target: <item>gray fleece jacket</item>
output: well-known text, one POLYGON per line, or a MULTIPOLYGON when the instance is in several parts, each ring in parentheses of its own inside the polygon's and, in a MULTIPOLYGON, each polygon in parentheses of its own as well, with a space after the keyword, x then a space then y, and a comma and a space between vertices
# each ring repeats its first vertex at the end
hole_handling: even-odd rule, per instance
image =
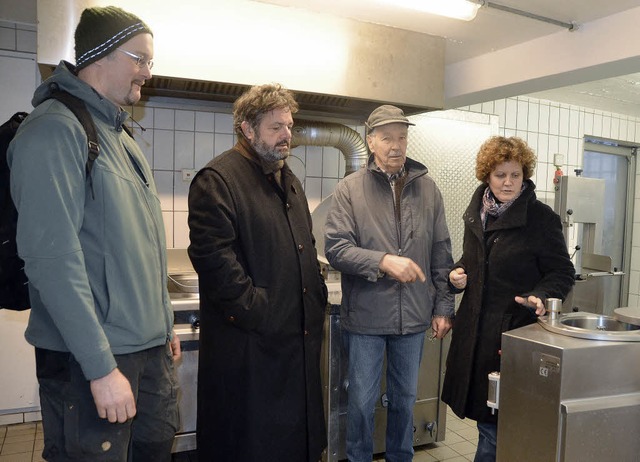
POLYGON ((160 204, 150 168, 137 144, 121 127, 129 114, 101 96, 94 89, 74 75, 70 64, 61 62, 52 76, 37 89, 32 102, 35 108, 20 128, 8 151, 8 161, 11 171, 11 193, 19 214, 17 237, 19 255, 25 262, 25 270, 30 282, 31 312, 25 338, 34 346, 51 350, 72 352, 88 380, 104 376, 117 366, 113 355, 139 351, 163 344, 170 338, 173 322, 172 310, 166 286, 166 244, 160 204), (62 103, 48 98, 51 82, 85 101, 97 128, 100 152, 91 172, 94 198, 88 184, 85 168, 88 153, 86 133, 75 117, 62 103))
POLYGON ((368 166, 342 179, 334 190, 332 205, 327 217, 325 232, 325 254, 332 267, 340 271, 342 288, 341 321, 343 327, 350 332, 371 335, 410 334, 425 331, 430 327, 433 314, 454 317, 454 297, 448 288, 448 274, 452 266, 451 245, 441 193, 432 178, 427 175, 427 167, 407 157, 405 165, 407 176, 400 200, 400 221, 396 223, 392 190, 385 174, 376 168, 371 155, 368 166), (379 277, 378 264, 386 253, 408 257, 419 265, 428 279, 423 283, 403 284, 388 277, 379 277))

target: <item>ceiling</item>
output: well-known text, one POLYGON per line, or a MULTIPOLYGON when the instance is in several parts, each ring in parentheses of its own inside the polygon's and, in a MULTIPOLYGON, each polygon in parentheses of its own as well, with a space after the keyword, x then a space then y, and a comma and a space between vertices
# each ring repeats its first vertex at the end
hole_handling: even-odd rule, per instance
MULTIPOLYGON (((260 2, 301 9, 394 27, 446 38, 445 64, 451 64, 562 31, 561 26, 514 14, 489 6, 481 7, 475 19, 469 22, 456 20, 379 4, 374 0, 255 0, 260 2)), ((583 106, 605 111, 640 117, 640 73, 637 73, 534 93, 529 96, 583 106)), ((505 6, 566 23, 574 23, 578 28, 584 24, 640 6, 638 0, 499 0, 489 3, 505 6)))
MULTIPOLYGON (((379 4, 374 0, 253 0, 259 2, 312 11, 328 16, 335 15, 442 37, 446 40, 445 62, 449 65, 563 31, 562 27, 486 6, 481 8, 473 21, 465 22, 417 12, 412 12, 379 4)), ((640 72, 530 94, 529 96, 583 106, 640 118, 640 72)), ((492 3, 506 6, 567 23, 574 23, 578 26, 640 6, 640 0, 497 0, 492 3)), ((28 23, 36 23, 36 0, 1 0, 0 5, 0 17, 28 23)))

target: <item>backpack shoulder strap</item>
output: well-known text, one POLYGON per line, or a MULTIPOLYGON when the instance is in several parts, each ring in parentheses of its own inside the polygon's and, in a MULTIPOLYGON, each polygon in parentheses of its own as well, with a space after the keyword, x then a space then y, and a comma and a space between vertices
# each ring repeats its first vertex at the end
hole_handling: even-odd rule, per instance
POLYGON ((86 107, 84 101, 65 91, 56 88, 51 93, 51 97, 65 104, 72 112, 84 128, 88 139, 88 157, 85 168, 93 196, 93 187, 91 173, 93 165, 99 154, 99 146, 98 142, 97 131, 91 115, 86 107))

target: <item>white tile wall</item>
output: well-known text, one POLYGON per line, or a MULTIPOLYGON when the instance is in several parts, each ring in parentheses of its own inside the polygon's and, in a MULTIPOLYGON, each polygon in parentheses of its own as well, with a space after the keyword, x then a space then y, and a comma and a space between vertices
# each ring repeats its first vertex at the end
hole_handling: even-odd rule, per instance
POLYGON ((0 49, 21 52, 32 53, 36 53, 36 45, 37 31, 35 25, 24 24, 5 21, 0 20, 0 49))
POLYGON ((180 130, 193 132, 195 129, 195 111, 188 111, 176 110, 175 113, 175 130, 180 130))
POLYGON ((323 165, 322 174, 323 177, 334 178, 338 178, 339 176, 340 164, 339 160, 342 156, 340 152, 335 148, 331 147, 322 147, 322 161, 323 165))
POLYGON ((215 126, 215 113, 199 112, 195 112, 195 131, 198 132, 213 133, 215 126))
MULTIPOLYGON (((559 153, 564 154, 564 162, 562 168, 565 174, 573 174, 573 169, 581 167, 582 162, 583 140, 585 136, 594 136, 627 142, 632 145, 640 145, 640 119, 623 115, 553 102, 524 97, 518 97, 480 104, 480 112, 498 115, 499 119, 500 133, 506 136, 516 135, 525 139, 536 152, 538 157, 538 164, 533 180, 536 184, 539 198, 549 204, 553 203, 554 193, 552 180, 555 171, 554 154, 559 153)), ((634 212, 634 223, 629 292, 629 305, 637 305, 640 301, 640 170, 635 177, 637 182, 634 212)), ((478 105, 463 109, 472 111, 479 106, 478 105)))
POLYGON ((14 51, 16 50, 16 37, 15 28, 2 27, 4 23, 0 22, 0 46, 2 49, 6 49, 14 51))
POLYGON ((323 163, 323 155, 322 157, 323 149, 321 146, 308 146, 305 150, 305 158, 306 162, 305 164, 307 177, 322 177, 323 163))
MULTIPOLYGON (((142 134, 143 147, 153 166, 166 220, 168 247, 188 246, 187 207, 188 184, 182 181, 180 169, 185 168, 200 168, 214 156, 232 147, 235 141, 232 125, 232 118, 228 108, 219 108, 188 110, 172 109, 181 102, 173 102, 171 108, 163 107, 161 103, 146 102, 143 111, 145 121, 153 120, 153 129, 142 134)), ((562 170, 570 174, 581 165, 583 140, 584 135, 601 136, 618 134, 615 139, 640 144, 640 120, 626 116, 524 97, 519 97, 478 104, 462 109, 498 116, 500 133, 506 136, 519 136, 528 141, 538 156, 538 165, 533 179, 537 186, 539 198, 549 204, 553 203, 554 154, 561 153, 564 159, 562 170)), ((316 146, 300 146, 292 152, 304 165, 305 175, 303 183, 312 210, 331 193, 344 173, 344 158, 336 148, 316 146)), ((640 298, 640 240, 640 230, 633 237, 634 249, 632 259, 633 280, 630 289, 630 302, 640 298)), ((640 188, 638 188, 637 207, 640 208, 640 188)), ((353 128, 364 134, 362 125, 353 128)), ((640 212, 635 220, 640 228, 640 212)))
MULTIPOLYGON (((214 156, 220 154, 225 151, 230 149, 234 146, 236 142, 235 135, 231 134, 221 133, 216 133, 214 143, 214 156)), ((205 163, 200 166, 205 166, 206 162, 205 163)))
POLYGON ((190 131, 176 131, 175 134, 174 161, 174 170, 190 169, 194 169, 194 130, 190 131))
MULTIPOLYGON (((182 180, 182 169, 200 169, 214 157, 233 147, 236 141, 233 129, 233 119, 229 108, 203 103, 195 109, 181 109, 180 106, 189 107, 193 102, 174 100, 167 103, 158 101, 147 101, 129 110, 138 123, 146 128, 144 132, 132 125, 138 141, 153 170, 165 221, 168 248, 179 248, 188 246, 188 228, 187 224, 189 183, 182 180)), ((340 178, 344 176, 345 162, 342 154, 336 148, 317 146, 299 146, 291 153, 298 158, 304 167, 303 184, 312 210, 332 192, 340 178)), ((364 126, 350 126, 354 129, 364 135, 364 126)))
MULTIPOLYGON (((209 132, 196 132, 194 139, 194 166, 196 165, 201 166, 206 165, 207 162, 213 158, 216 152, 215 149, 215 137, 213 133, 209 132)), ((213 122, 213 118, 210 120, 213 122)), ((213 129, 213 124, 211 126, 213 129)))
POLYGON ((233 125, 233 118, 231 114, 227 113, 215 113, 215 132, 223 134, 234 134, 233 125))

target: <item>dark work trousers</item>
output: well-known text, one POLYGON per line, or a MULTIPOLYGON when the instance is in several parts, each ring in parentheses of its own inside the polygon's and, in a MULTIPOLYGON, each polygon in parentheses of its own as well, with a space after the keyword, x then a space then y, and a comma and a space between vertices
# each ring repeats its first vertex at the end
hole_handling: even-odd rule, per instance
POLYGON ((178 385, 170 348, 168 344, 135 353, 115 356, 119 370, 130 382, 136 402, 136 416, 124 423, 112 423, 98 416, 89 382, 85 378, 78 363, 71 354, 36 348, 36 371, 40 387, 41 412, 43 420, 44 440, 43 459, 52 462, 84 461, 99 462, 157 462, 170 461, 173 438, 179 425, 177 402, 178 385))

